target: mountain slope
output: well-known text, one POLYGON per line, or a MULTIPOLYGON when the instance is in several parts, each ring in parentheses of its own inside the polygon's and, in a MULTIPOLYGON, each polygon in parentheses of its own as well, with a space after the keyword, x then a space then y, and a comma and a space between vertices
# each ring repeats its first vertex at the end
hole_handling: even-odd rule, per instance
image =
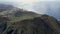
POLYGON ((0 12, 0 34, 60 34, 60 26, 59 23, 58 25, 59 21, 57 21, 54 17, 46 15, 38 14, 37 14, 33 12, 21 9, 14 7, 13 9, 9 10, 8 9, 4 11, 2 9, 2 12, 0 12), (8 10, 8 11, 7 12, 7 10, 8 10))
MULTIPOLYGON (((57 24, 58 21, 55 20, 55 19, 49 18, 49 17, 43 18, 43 17, 35 17, 33 19, 25 19, 20 21, 22 21, 14 22, 14 23, 10 23, 8 22, 8 23, 4 23, 7 24, 6 29, 2 32, 3 34, 15 34, 16 33, 16 34, 60 34, 60 28, 58 27, 58 24, 57 24), (50 20, 53 20, 53 21, 50 21, 50 20), (49 19, 47 19, 47 18, 49 18, 49 19), (47 20, 49 20, 47 21, 47 20), (42 19, 43 18, 43 19, 42 19), (46 20, 45 19, 46 19, 46 20), (9 24, 8 23, 9 23, 9 24)), ((3 29, 2 29, 3 30, 3 29)))

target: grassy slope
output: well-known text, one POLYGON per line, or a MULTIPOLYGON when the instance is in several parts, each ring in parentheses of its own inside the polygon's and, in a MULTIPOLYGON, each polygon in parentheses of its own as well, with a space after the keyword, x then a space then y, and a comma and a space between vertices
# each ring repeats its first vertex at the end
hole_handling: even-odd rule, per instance
POLYGON ((4 16, 2 17, 7 17, 11 20, 9 21, 8 21, 7 25, 8 25, 6 30, 4 31, 8 30, 8 29, 13 23, 27 19, 34 19, 36 17, 41 17, 52 29, 53 27, 53 31, 54 29, 57 33, 58 31, 58 34, 60 34, 60 28, 58 27, 57 20, 54 18, 46 16, 48 17, 45 16, 47 15, 43 16, 42 15, 31 12, 24 12, 17 17, 13 14, 15 13, 8 14, 8 16, 6 11, 4 12, 0 12, 0 15, 4 16), (21 16, 20 17, 20 15, 21 15, 21 16), (45 17, 46 17, 46 18, 45 19, 45 17))

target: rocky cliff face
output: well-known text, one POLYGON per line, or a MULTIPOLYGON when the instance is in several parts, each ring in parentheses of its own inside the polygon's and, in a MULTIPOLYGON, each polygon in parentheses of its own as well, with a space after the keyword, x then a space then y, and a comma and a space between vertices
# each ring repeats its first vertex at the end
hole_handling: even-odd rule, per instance
POLYGON ((11 9, 11 10, 9 10, 9 12, 7 11, 6 12, 0 12, 0 14, 1 16, 0 16, 0 34, 60 34, 60 25, 59 25, 59 21, 57 21, 54 17, 51 16, 48 16, 48 15, 41 15, 41 14, 37 14, 33 12, 29 12, 21 9, 18 9, 19 8, 11 9), (7 14, 6 12, 8 12, 7 14), (16 10, 15 9, 16 9, 16 10), (1 14, 2 13, 2 14, 1 14))

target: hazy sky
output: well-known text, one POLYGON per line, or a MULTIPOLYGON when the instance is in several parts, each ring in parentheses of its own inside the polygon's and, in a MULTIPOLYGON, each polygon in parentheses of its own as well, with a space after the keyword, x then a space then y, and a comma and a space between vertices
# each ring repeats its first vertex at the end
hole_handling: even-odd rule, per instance
POLYGON ((21 2, 26 4, 30 4, 34 2, 38 2, 39 1, 39 2, 46 1, 55 1, 57 0, 0 0, 1 3, 1 1, 12 2, 21 2))
MULTIPOLYGON (((41 2, 50 1, 59 1, 57 0, 0 0, 0 4, 1 2, 5 3, 3 2, 9 2, 11 3, 10 4, 14 4, 18 7, 30 10, 33 10, 33 3, 37 2, 41 2)), ((8 4, 9 4, 9 3, 6 3, 8 4)))

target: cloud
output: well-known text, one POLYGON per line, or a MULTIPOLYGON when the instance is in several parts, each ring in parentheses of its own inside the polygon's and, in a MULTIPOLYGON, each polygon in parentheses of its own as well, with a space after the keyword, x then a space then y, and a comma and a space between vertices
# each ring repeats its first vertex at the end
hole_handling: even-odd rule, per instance
POLYGON ((43 0, 0 0, 1 1, 12 2, 20 2, 29 4, 33 2, 41 1, 45 1, 43 0))
POLYGON ((15 3, 20 2, 27 4, 30 4, 34 2, 38 2, 47 1, 57 1, 55 0, 0 0, 0 2, 4 1, 5 2, 17 2, 15 3))

